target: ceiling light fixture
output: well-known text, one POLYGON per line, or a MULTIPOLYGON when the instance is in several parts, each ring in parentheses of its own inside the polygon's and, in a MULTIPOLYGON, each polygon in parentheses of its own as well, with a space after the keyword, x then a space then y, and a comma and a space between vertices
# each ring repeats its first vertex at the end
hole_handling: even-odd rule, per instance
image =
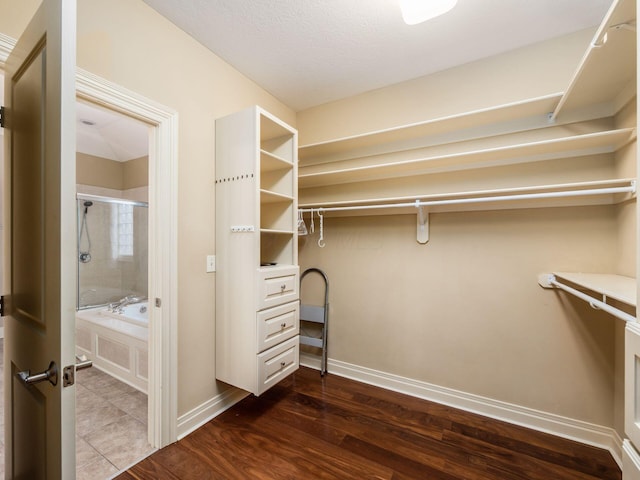
POLYGON ((446 13, 455 7, 457 0, 399 0, 399 3, 403 19, 407 25, 415 25, 436 17, 446 13))

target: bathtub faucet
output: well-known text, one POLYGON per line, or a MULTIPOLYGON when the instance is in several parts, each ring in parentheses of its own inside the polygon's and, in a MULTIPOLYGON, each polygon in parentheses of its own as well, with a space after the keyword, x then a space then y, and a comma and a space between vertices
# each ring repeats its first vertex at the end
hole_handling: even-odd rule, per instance
POLYGON ((120 314, 124 312, 124 307, 128 305, 141 302, 147 298, 143 296, 128 295, 124 297, 120 300, 118 302, 109 304, 109 311, 120 314))

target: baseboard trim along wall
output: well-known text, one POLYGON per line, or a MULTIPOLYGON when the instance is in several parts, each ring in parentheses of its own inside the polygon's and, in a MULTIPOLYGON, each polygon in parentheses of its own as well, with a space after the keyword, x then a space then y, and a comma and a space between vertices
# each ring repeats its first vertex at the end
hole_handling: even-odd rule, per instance
POLYGON ((231 386, 230 388, 183 415, 178 418, 177 431, 177 439, 179 440, 183 438, 228 409, 249 395, 249 393, 231 386))
MULTIPOLYGON (((622 453, 623 441, 614 429, 520 406, 411 379, 328 358, 328 374, 337 375, 390 390, 446 405, 463 410, 558 436, 608 450, 622 469, 622 453)), ((318 357, 300 353, 300 365, 320 370, 320 363, 318 357)))

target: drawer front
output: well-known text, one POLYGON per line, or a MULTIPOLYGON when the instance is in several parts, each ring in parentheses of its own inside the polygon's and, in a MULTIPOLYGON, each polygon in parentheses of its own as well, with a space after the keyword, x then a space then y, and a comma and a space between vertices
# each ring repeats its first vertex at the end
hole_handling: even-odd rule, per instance
POLYGON ((258 390, 257 395, 259 395, 299 368, 299 340, 298 335, 262 353, 257 356, 258 368, 258 390))
POLYGON ((272 307, 297 300, 298 300, 298 292, 299 276, 297 267, 275 269, 272 271, 266 271, 262 270, 259 278, 258 295, 259 293, 258 306, 258 310, 272 307))
POLYGON ((290 338, 299 333, 299 302, 295 301, 287 304, 257 312, 258 353, 266 350, 290 338))

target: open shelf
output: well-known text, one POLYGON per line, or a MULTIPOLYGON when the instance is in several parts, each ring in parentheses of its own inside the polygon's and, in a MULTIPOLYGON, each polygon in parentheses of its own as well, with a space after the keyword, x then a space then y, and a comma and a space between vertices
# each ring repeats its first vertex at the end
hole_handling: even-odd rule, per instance
POLYGON ((261 158, 266 155, 270 157, 269 162, 276 159, 288 163, 291 168, 295 157, 295 151, 297 147, 297 137, 291 134, 291 129, 286 124, 262 109, 259 109, 260 129, 260 144, 261 158))
POLYGON ((563 272, 554 272, 539 275, 537 283, 544 288, 558 288, 587 302, 592 308, 604 311, 618 318, 632 323, 636 323, 637 283, 635 278, 615 274, 595 273, 563 272))
POLYGON ((636 0, 615 0, 611 7, 577 69, 566 91, 554 111, 552 117, 562 119, 562 113, 583 108, 588 106, 608 107, 610 116, 635 95, 636 62, 628 59, 636 59, 636 36, 635 32, 636 12, 636 0))
POLYGON ((539 117, 546 120, 548 114, 552 112, 563 94, 559 93, 551 95, 508 104, 434 119, 332 140, 303 145, 299 149, 299 158, 302 165, 306 159, 328 156, 340 152, 354 150, 413 139, 418 137, 431 136, 448 132, 457 131, 481 125, 486 125, 507 122, 513 122, 520 119, 539 117))
POLYGON ((274 171, 291 169, 292 165, 291 161, 273 154, 270 152, 261 149, 260 154, 261 154, 260 167, 261 172, 270 172, 274 171))
POLYGON ((260 202, 263 204, 289 202, 289 203, 293 201, 293 196, 279 193, 267 190, 261 189, 260 192, 260 202))
POLYGON ((293 256, 294 242, 294 232, 290 231, 271 230, 267 229, 261 229, 260 234, 260 264, 273 263, 280 265, 292 265, 291 260, 293 256))
POLYGON ((613 274, 591 273, 561 272, 552 272, 555 276, 569 281, 575 284, 598 293, 604 297, 617 300, 631 306, 636 306, 637 298, 637 287, 635 278, 613 274))
POLYGON ((606 131, 500 147, 425 157, 402 161, 327 170, 327 165, 317 165, 299 168, 298 181, 300 188, 331 185, 422 174, 449 169, 472 168, 546 160, 601 153, 612 153, 635 138, 635 129, 631 128, 606 131))

